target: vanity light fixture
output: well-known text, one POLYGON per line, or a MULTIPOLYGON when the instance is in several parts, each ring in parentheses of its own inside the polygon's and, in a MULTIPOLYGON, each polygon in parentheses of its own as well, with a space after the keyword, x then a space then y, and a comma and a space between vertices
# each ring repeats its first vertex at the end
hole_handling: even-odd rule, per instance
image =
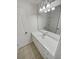
POLYGON ((39 12, 41 13, 45 13, 55 10, 55 7, 51 7, 51 3, 53 3, 49 1, 51 0, 46 0, 42 2, 39 12), (42 7, 42 8, 41 9, 41 7, 42 7))

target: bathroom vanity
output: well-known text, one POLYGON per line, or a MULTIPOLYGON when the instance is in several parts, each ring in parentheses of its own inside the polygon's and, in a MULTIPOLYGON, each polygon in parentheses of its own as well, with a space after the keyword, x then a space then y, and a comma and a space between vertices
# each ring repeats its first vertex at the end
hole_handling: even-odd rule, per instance
POLYGON ((40 53, 43 56, 44 59, 54 59, 55 55, 58 46, 59 40, 60 39, 60 36, 56 34, 52 33, 49 32, 43 37, 43 33, 41 33, 40 31, 37 31, 32 33, 32 38, 35 45, 40 53), (52 35, 50 36, 50 35, 52 35), (50 34, 49 33, 50 33, 50 34), (52 36, 52 37, 51 37, 52 36))

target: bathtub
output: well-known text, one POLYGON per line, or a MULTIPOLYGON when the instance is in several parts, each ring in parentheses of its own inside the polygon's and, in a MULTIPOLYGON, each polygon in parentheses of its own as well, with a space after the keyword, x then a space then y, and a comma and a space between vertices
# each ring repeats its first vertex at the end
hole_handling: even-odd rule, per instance
POLYGON ((41 31, 32 32, 32 39, 35 45, 40 53, 43 57, 45 59, 54 59, 55 57, 56 52, 60 38, 60 35, 58 35, 54 33, 49 32, 44 30, 39 30, 41 31), (43 37, 42 38, 43 35, 43 33, 48 33, 43 37))

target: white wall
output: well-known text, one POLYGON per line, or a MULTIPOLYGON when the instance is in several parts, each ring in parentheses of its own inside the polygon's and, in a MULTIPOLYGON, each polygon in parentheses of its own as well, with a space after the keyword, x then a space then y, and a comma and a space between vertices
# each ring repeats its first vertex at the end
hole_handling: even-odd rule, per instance
POLYGON ((26 45, 32 41, 31 38, 31 32, 38 30, 37 29, 37 22, 36 9, 36 5, 32 2, 31 1, 33 0, 18 0, 17 9, 17 19, 18 19, 17 23, 18 21, 17 26, 17 45, 18 49, 26 45), (27 34, 24 33, 27 32, 27 34))

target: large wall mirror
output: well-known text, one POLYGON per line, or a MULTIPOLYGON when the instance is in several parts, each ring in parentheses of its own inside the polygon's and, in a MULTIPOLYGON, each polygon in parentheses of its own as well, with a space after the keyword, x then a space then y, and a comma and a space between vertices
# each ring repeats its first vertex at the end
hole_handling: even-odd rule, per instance
POLYGON ((54 10, 46 13, 40 13, 38 10, 37 17, 38 30, 44 30, 58 34, 61 34, 61 5, 57 5, 59 6, 56 6, 54 10))

